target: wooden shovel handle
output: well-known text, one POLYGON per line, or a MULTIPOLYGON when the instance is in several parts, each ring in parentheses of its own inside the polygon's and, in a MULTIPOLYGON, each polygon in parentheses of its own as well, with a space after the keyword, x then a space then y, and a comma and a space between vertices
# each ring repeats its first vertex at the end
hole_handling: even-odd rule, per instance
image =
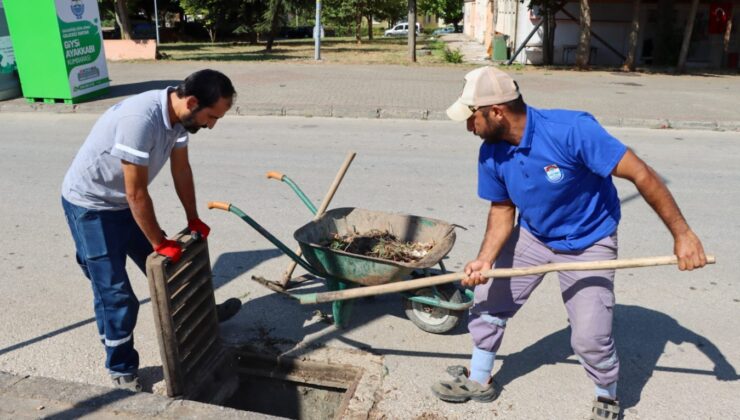
MULTIPOLYGON (((536 274, 542 274, 555 271, 579 271, 630 268, 634 268, 677 264, 677 256, 650 257, 630 259, 567 263, 554 263, 525 268, 494 269, 483 271, 483 276, 487 278, 504 278, 536 274)), ((292 295, 300 300, 301 304, 308 304, 341 300, 405 291, 449 283, 460 280, 466 277, 465 272, 459 272, 411 280, 373 286, 353 288, 339 291, 298 295, 292 295)), ((707 264, 713 264, 717 261, 713 255, 707 255, 707 264)))

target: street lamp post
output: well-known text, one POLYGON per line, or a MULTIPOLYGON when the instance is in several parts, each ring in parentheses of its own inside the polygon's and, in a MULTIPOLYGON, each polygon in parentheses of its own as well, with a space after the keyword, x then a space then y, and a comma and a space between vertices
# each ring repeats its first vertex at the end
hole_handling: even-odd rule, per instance
POLYGON ((158 10, 157 4, 157 0, 154 0, 154 6, 155 24, 156 44, 158 45, 160 44, 159 31, 158 10))
POLYGON ((320 50, 321 44, 321 0, 316 0, 316 10, 315 21, 316 21, 314 30, 315 44, 315 60, 317 61, 321 60, 320 50))

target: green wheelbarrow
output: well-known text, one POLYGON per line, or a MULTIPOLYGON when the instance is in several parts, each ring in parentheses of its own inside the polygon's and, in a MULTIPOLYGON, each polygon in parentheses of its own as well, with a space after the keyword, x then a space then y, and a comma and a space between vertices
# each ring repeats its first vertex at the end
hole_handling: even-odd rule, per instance
MULTIPOLYGON (((238 216, 309 273, 324 280, 329 290, 335 291, 355 287, 372 286, 446 272, 441 260, 448 254, 455 242, 455 227, 443 221, 424 217, 353 208, 338 208, 327 211, 320 217, 296 230, 293 236, 299 245, 304 257, 299 256, 236 206, 222 202, 210 202, 207 207, 228 211, 238 216), (389 231, 403 242, 433 242, 433 246, 420 260, 410 263, 389 260, 350 253, 323 245, 335 234, 342 235, 373 230, 389 231), (441 270, 431 271, 438 263, 441 270)), ((472 291, 463 291, 451 284, 447 284, 403 292, 405 314, 416 326, 429 333, 444 333, 456 327, 473 300, 472 291)), ((348 322, 353 300, 332 301, 333 322, 337 326, 345 326, 348 322)), ((258 277, 252 278, 275 291, 283 293, 300 300, 307 295, 288 293, 278 283, 258 277)), ((291 183, 294 190, 299 188, 291 183)), ((301 193, 298 197, 306 197, 301 193)))

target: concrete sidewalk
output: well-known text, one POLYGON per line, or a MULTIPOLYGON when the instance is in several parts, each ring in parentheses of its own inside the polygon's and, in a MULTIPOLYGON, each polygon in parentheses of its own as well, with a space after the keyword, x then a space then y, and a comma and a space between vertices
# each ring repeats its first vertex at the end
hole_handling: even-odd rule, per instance
MULTIPOLYGON (((0 102, 0 112, 100 113, 123 98, 147 90, 175 84, 194 70, 211 67, 222 71, 233 79, 239 99, 230 113, 240 115, 274 115, 406 119, 446 119, 444 111, 459 95, 465 73, 477 65, 471 64, 440 66, 342 65, 323 62, 312 64, 261 62, 160 62, 109 63, 109 72, 113 83, 109 93, 101 99, 76 105, 28 103, 22 98, 0 102)), ((708 129, 740 131, 740 118, 737 113, 740 77, 724 75, 674 75, 597 71, 583 72, 531 68, 517 69, 508 69, 518 81, 526 101, 535 107, 579 109, 592 113, 605 125, 615 127, 708 129)))
POLYGON ((276 419, 276 417, 185 400, 176 400, 145 392, 137 393, 81 383, 67 382, 49 378, 21 376, 0 372, 0 418, 25 419, 36 419, 40 418, 61 419, 93 418, 98 419, 269 419, 276 419))

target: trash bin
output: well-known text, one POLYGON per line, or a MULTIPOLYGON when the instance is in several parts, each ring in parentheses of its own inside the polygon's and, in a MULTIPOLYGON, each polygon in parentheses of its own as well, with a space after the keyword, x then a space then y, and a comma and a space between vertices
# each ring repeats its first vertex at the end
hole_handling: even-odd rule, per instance
POLYGON ((100 18, 97 0, 3 0, 23 95, 29 102, 66 103, 77 103, 99 96, 107 91, 109 84, 108 74, 103 47, 100 18))
POLYGON ((493 52, 491 56, 492 61, 500 62, 508 60, 508 49, 507 44, 508 36, 503 34, 498 34, 498 33, 494 35, 493 42, 493 52))
POLYGON ((17 70, 12 45, 7 26, 2 0, 0 0, 0 100, 4 100, 14 98, 21 95, 20 84, 17 75, 17 70))

